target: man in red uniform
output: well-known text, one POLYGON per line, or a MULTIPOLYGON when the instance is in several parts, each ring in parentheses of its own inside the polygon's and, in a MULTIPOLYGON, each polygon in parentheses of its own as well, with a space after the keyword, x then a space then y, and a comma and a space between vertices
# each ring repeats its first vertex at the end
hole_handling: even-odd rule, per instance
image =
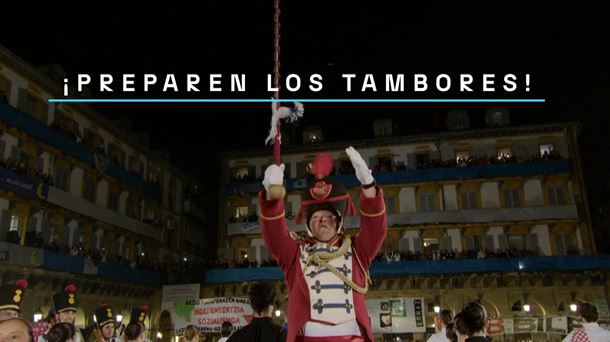
POLYGON ((345 150, 354 167, 357 178, 363 186, 360 196, 360 231, 354 238, 344 234, 343 224, 345 215, 354 209, 351 200, 344 186, 335 180, 327 178, 332 168, 332 159, 327 155, 318 156, 309 172, 316 178, 307 188, 301 200, 301 209, 297 221, 306 213, 306 226, 309 237, 295 240, 291 236, 286 225, 283 199, 270 199, 269 186, 283 184, 284 165, 271 165, 266 169, 263 184, 266 189, 259 194, 261 229, 266 245, 277 261, 284 274, 288 288, 288 328, 287 341, 373 341, 370 323, 365 301, 369 278, 368 270, 372 261, 380 250, 387 233, 387 220, 382 190, 377 186, 366 163, 355 149, 350 147, 345 150))

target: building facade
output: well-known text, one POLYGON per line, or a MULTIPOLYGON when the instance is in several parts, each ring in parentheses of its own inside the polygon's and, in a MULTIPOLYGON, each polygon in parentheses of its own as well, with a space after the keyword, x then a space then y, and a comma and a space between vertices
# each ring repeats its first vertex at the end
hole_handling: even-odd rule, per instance
POLYGON ((131 123, 127 120, 111 121, 89 107, 79 104, 51 103, 47 100, 61 96, 62 71, 58 67, 37 69, 0 45, 0 250, 4 260, 0 261, 2 283, 8 283, 21 276, 28 278, 32 287, 25 297, 23 314, 27 320, 36 312, 45 312, 51 305, 49 294, 59 290, 68 282, 74 282, 81 291, 82 312, 77 323, 82 326, 91 323, 93 309, 105 301, 121 312, 146 302, 152 305, 152 326, 159 313, 160 284, 184 281, 192 270, 190 265, 200 259, 210 243, 203 232, 204 215, 197 203, 196 178, 181 171, 169 162, 169 157, 149 148, 147 133, 131 132, 131 123))
MULTIPOLYGON (((320 128, 305 129, 302 146, 282 146, 282 160, 286 166, 286 219, 290 230, 302 234, 305 227, 294 222, 300 206, 301 192, 305 186, 308 165, 319 152, 329 153, 334 159, 334 176, 346 184, 354 202, 358 206, 359 185, 344 149, 353 145, 368 163, 378 184, 383 187, 388 217, 388 235, 377 261, 372 269, 373 287, 367 298, 424 297, 427 328, 431 332, 435 305, 456 311, 471 300, 483 302, 493 318, 512 318, 574 316, 568 305, 584 299, 607 307, 609 292, 607 259, 598 260, 581 168, 578 142, 579 124, 565 123, 515 127, 506 123, 476 130, 467 130, 467 124, 448 132, 415 136, 393 137, 391 120, 378 120, 373 126, 376 138, 338 143, 323 143, 320 128)), ((266 166, 272 162, 271 150, 252 150, 225 154, 219 209, 219 258, 239 267, 273 265, 259 230, 257 212, 257 196, 266 166)), ((239 294, 246 289, 240 286, 241 279, 226 277, 220 271, 208 277, 209 293, 217 295, 229 290, 229 295, 239 294)), ((553 341, 562 339, 561 335, 526 332, 503 336, 506 341, 553 341)), ((347 234, 355 234, 359 218, 346 219, 347 234)), ((261 277, 281 279, 281 274, 265 270, 261 277)), ((425 339, 423 333, 396 338, 425 339)), ((285 287, 278 281, 278 289, 285 294, 285 287)))

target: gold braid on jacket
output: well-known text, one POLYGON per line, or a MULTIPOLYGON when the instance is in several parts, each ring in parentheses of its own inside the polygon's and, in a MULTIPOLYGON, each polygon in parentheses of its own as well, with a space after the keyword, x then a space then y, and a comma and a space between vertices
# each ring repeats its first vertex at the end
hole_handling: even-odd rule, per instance
POLYGON ((319 268, 323 267, 329 269, 329 271, 338 277, 355 291, 361 294, 367 294, 369 287, 369 282, 371 282, 369 273, 363 266, 358 256, 354 250, 354 255, 360 268, 365 276, 365 281, 364 288, 358 285, 333 266, 328 263, 337 258, 346 256, 351 249, 351 238, 345 235, 343 244, 337 251, 331 252, 316 252, 309 254, 305 260, 306 265, 315 265, 319 268))

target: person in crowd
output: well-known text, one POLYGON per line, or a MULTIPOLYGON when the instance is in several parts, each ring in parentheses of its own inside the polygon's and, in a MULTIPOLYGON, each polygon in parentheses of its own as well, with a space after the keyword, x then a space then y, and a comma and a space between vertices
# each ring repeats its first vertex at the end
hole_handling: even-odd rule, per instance
POLYGON ((453 322, 453 315, 451 311, 443 308, 435 318, 435 327, 437 332, 430 337, 426 342, 447 342, 448 340, 446 333, 446 326, 453 322))
POLYGON ((124 333, 125 337, 125 341, 130 342, 144 342, 146 339, 146 328, 143 322, 135 320, 129 323, 126 327, 124 333))
POLYGON ((455 323, 451 322, 453 323, 449 323, 446 327, 446 333, 445 335, 448 341, 453 342, 457 342, 458 340, 458 338, 455 329, 455 323))
POLYGON ((183 338, 184 342, 197 342, 199 339, 199 333, 197 329, 194 325, 190 325, 185 328, 185 330, 183 334, 183 338))
POLYGON ((455 333, 457 342, 464 342, 468 337, 468 331, 464 321, 464 316, 462 312, 459 312, 454 318, 454 323, 453 330, 455 333))
POLYGON ((249 294, 250 303, 253 310, 253 317, 249 324, 233 333, 227 341, 230 342, 282 342, 286 341, 286 330, 273 323, 272 316, 275 300, 276 302, 276 291, 274 286, 268 281, 260 281, 253 284, 250 289, 249 294))
POLYGON ((32 331, 29 325, 25 320, 18 318, 10 318, 0 322, 0 342, 33 342, 33 336, 32 331))
POLYGON ((572 330, 562 342, 580 342, 584 341, 595 342, 610 341, 610 332, 600 327, 598 323, 599 313, 597 308, 594 304, 585 302, 578 305, 577 311, 582 321, 582 327, 572 330))
POLYGON ((487 314, 485 309, 483 305, 478 302, 474 301, 469 303, 464 307, 462 311, 463 315, 463 322, 466 329, 466 335, 469 337, 464 341, 469 342, 488 342, 489 340, 486 336, 485 330, 487 322, 487 314))
POLYGON ((111 306, 107 304, 103 304, 94 311, 95 322, 97 331, 94 330, 94 335, 97 340, 102 339, 106 342, 110 342, 115 336, 116 324, 116 318, 113 310, 111 306))
POLYGON ((20 306, 23 300, 23 296, 28 286, 28 282, 24 279, 18 279, 14 285, 5 285, 0 287, 0 321, 1 321, 13 318, 18 318, 20 313, 20 306))
POLYGON ((226 342, 230 336, 233 332, 233 326, 231 322, 227 321, 226 321, 222 323, 221 328, 221 337, 218 342, 226 342))
POLYGON ((45 336, 46 342, 75 342, 76 330, 73 324, 63 322, 65 323, 58 323, 52 326, 45 336))

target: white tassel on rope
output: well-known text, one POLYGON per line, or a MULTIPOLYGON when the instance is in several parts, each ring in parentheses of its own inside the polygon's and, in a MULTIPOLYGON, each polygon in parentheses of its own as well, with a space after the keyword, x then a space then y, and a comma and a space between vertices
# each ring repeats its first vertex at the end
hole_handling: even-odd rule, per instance
POLYGON ((294 122, 303 116, 304 112, 304 107, 302 103, 298 102, 294 102, 294 108, 284 106, 277 108, 276 102, 272 102, 272 114, 270 132, 268 137, 266 138, 265 143, 266 145, 272 143, 278 133, 277 130, 277 124, 279 119, 285 119, 285 122, 294 122))

